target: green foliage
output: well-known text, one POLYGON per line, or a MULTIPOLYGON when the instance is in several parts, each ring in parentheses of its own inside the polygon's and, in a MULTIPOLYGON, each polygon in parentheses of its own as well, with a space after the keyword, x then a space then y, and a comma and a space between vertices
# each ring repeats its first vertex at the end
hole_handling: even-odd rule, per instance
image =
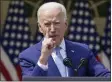
POLYGON ((105 2, 107 3, 102 4, 97 7, 98 8, 98 12, 100 17, 104 17, 107 16, 107 11, 109 2, 105 2))
POLYGON ((25 2, 25 13, 27 17, 31 17, 33 12, 34 7, 29 4, 25 2))
MULTIPOLYGON (((71 16, 71 12, 72 12, 74 8, 74 4, 75 4, 77 0, 41 0, 41 2, 38 0, 26 0, 25 3, 25 11, 26 9, 25 13, 26 12, 25 14, 29 17, 31 17, 35 9, 35 6, 36 5, 38 5, 38 7, 42 4, 46 2, 53 1, 55 1, 61 3, 66 7, 68 16, 68 20, 70 20, 71 16), (30 5, 32 4, 27 3, 27 1, 36 4, 34 5, 30 5)), ((102 3, 98 5, 97 4, 96 8, 99 15, 97 16, 101 17, 105 17, 106 15, 108 3, 112 2, 110 1, 112 0, 88 0, 90 5, 90 7, 93 7, 91 6, 95 4, 102 3), (92 4, 91 3, 92 1, 92 4)), ((94 8, 91 8, 92 9, 91 13, 92 11, 92 16, 95 17, 96 15, 95 14, 96 10, 95 12, 94 8)), ((37 7, 36 9, 38 9, 37 7)))

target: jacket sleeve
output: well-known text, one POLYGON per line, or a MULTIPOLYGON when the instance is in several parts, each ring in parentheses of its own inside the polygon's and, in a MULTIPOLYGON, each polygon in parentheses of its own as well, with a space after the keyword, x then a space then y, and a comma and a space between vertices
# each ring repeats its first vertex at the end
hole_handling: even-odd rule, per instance
POLYGON ((89 74, 92 76, 101 77, 110 77, 111 74, 110 71, 105 68, 103 64, 102 64, 98 61, 97 60, 91 51, 90 50, 88 61, 89 59, 88 66, 89 70, 89 74))
POLYGON ((22 77, 25 76, 46 76, 47 75, 47 71, 45 71, 36 64, 35 64, 29 59, 25 58, 23 54, 20 54, 19 56, 19 60, 20 66, 22 70, 22 77))

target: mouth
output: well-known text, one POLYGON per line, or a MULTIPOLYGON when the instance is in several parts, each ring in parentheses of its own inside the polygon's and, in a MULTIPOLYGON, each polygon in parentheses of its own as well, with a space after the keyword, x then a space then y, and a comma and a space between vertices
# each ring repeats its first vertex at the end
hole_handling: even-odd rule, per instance
POLYGON ((54 39, 59 36, 57 35, 51 35, 49 37, 54 39))

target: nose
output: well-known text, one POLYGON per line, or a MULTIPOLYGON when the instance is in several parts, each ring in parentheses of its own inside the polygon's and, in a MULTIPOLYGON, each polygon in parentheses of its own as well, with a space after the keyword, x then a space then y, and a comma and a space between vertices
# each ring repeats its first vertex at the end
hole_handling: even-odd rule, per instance
POLYGON ((56 29, 54 25, 52 23, 50 30, 53 34, 54 33, 56 32, 56 29))

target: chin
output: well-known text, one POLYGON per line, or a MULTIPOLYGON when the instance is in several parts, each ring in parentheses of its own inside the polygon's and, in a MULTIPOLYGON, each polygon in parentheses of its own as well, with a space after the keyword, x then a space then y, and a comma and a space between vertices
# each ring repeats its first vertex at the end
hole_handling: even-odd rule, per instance
POLYGON ((60 45, 61 44, 61 40, 57 40, 59 41, 56 41, 57 45, 60 45))
POLYGON ((55 45, 59 45, 60 41, 56 39, 52 41, 56 42, 55 43, 55 45))

